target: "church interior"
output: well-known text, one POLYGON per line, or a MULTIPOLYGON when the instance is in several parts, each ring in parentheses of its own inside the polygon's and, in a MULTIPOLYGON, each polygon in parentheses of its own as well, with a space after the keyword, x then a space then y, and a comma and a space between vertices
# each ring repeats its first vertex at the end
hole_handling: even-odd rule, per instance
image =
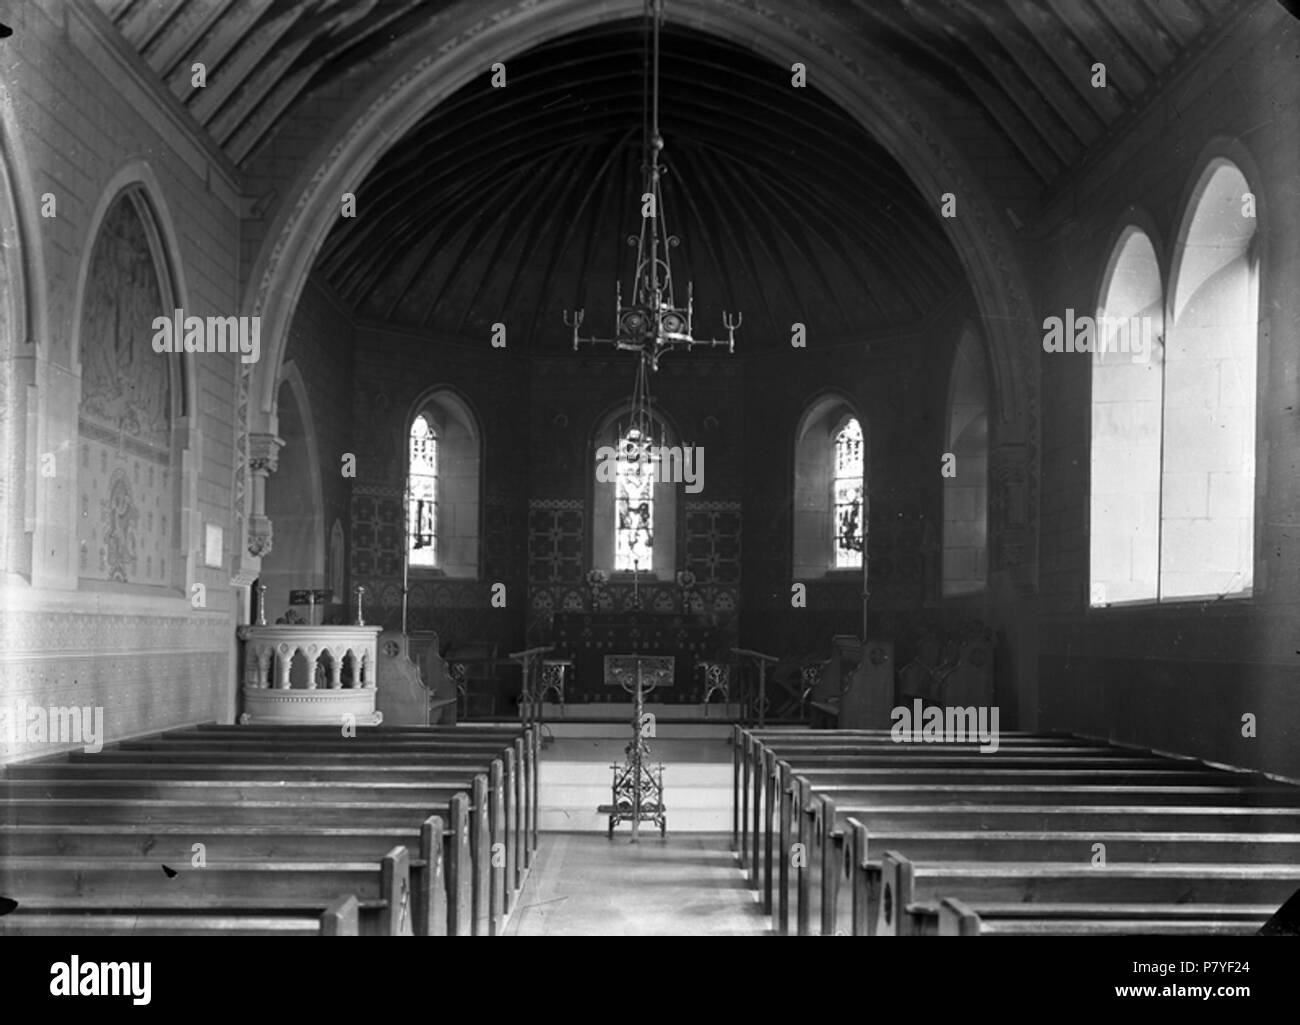
POLYGON ((0 56, 0 837, 0 935, 1240 935, 1300 928, 1278 911, 1300 887, 1300 23, 1291 4, 1258 0, 2 0, 0 56))

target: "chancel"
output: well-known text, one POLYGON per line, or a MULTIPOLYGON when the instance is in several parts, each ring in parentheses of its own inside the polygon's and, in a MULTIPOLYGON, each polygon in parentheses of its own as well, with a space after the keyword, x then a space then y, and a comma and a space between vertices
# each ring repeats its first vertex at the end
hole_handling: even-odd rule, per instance
POLYGON ((0 0, 0 375, 0 935, 1167 935, 1228 937, 1288 931, 1300 878, 1299 531, 1300 288, 1300 27, 1288 4, 1265 0, 763 0, 289 0, 227 4, 205 0, 0 0))

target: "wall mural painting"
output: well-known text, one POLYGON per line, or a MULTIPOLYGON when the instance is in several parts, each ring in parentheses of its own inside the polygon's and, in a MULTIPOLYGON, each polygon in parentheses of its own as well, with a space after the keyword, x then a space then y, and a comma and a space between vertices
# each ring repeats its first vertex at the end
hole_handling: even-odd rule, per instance
POLYGON ((165 357, 152 351, 152 321, 169 310, 137 200, 123 194, 106 213, 92 251, 81 321, 82 392, 79 413, 79 441, 82 451, 79 474, 79 572, 81 577, 121 583, 167 585, 173 544, 168 525, 175 523, 172 477, 172 371, 165 357))

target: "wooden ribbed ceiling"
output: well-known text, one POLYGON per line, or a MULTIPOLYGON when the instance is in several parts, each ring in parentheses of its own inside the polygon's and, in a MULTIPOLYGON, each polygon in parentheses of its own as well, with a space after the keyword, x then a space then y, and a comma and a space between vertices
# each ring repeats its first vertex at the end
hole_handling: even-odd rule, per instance
MULTIPOLYGON (((564 342, 563 309, 586 307, 586 329, 609 333, 617 278, 628 292, 634 253, 627 240, 639 230, 641 201, 642 39, 640 23, 622 23, 565 37, 511 60, 505 90, 477 81, 439 106, 390 150, 357 191, 358 217, 339 221, 317 264, 337 292, 363 316, 458 336, 482 337, 496 321, 547 347, 564 342)), ((696 335, 721 330, 722 311, 743 311, 745 343, 788 344, 793 322, 824 338, 917 322, 960 283, 959 267, 934 210, 927 208, 901 171, 864 130, 812 89, 790 89, 789 76, 746 51, 691 32, 668 30, 663 34, 661 121, 669 172, 663 188, 665 226, 682 240, 671 254, 681 303, 687 277, 695 282, 696 335)))
MULTIPOLYGON (((835 18, 852 34, 939 86, 942 94, 978 111, 991 128, 1045 183, 1073 165, 1096 138, 1136 106, 1156 81, 1239 10, 1261 0, 807 0, 810 12, 835 18), (1108 65, 1109 87, 1093 90, 1086 71, 1097 59, 1108 65)), ((238 165, 244 165, 313 94, 358 69, 389 67, 415 58, 421 30, 452 5, 451 0, 94 0, 131 45, 238 165), (191 87, 192 62, 203 61, 209 73, 205 90, 191 87)), ((929 112, 942 119, 942 103, 929 112)))
MULTIPOLYGON (((359 315, 441 333, 477 338, 500 320, 530 343, 550 348, 568 337, 559 315, 567 306, 586 306, 588 329, 605 332, 612 316, 614 282, 628 278, 640 185, 641 27, 639 21, 611 22, 509 59, 509 88, 490 89, 487 74, 439 105, 387 152, 358 189, 358 218, 340 221, 320 255, 318 270, 359 315)), ((793 321, 833 338, 920 322, 964 282, 936 215, 936 197, 921 198, 865 128, 814 90, 791 90, 789 72, 731 43, 673 26, 670 17, 664 36, 663 127, 671 173, 664 187, 669 228, 682 237, 674 270, 696 282, 696 334, 719 330, 721 310, 743 311, 745 345, 785 345, 793 321)), ((903 71, 906 88, 935 120, 978 149, 966 155, 978 166, 991 161, 1028 201, 1062 183, 1104 137, 1135 115, 1159 83, 1207 44, 1249 0, 807 0, 813 16, 833 19, 855 43, 903 71), (1093 89, 1089 71, 1096 60, 1106 63, 1108 88, 1093 89)), ((94 0, 130 44, 237 166, 249 168, 272 140, 346 77, 350 92, 381 72, 422 57, 430 22, 451 5, 447 0, 94 0), (192 88, 190 66, 196 60, 207 66, 207 87, 192 88)))

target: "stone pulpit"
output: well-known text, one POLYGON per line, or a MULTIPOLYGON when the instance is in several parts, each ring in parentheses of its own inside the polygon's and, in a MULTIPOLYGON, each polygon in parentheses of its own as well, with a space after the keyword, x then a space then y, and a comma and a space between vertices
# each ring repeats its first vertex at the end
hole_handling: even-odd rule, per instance
POLYGON ((376 709, 377 686, 377 639, 383 628, 377 625, 319 626, 298 624, 290 625, 248 625, 238 628, 238 638, 244 642, 244 674, 242 723, 277 724, 379 725, 384 715, 376 709))

